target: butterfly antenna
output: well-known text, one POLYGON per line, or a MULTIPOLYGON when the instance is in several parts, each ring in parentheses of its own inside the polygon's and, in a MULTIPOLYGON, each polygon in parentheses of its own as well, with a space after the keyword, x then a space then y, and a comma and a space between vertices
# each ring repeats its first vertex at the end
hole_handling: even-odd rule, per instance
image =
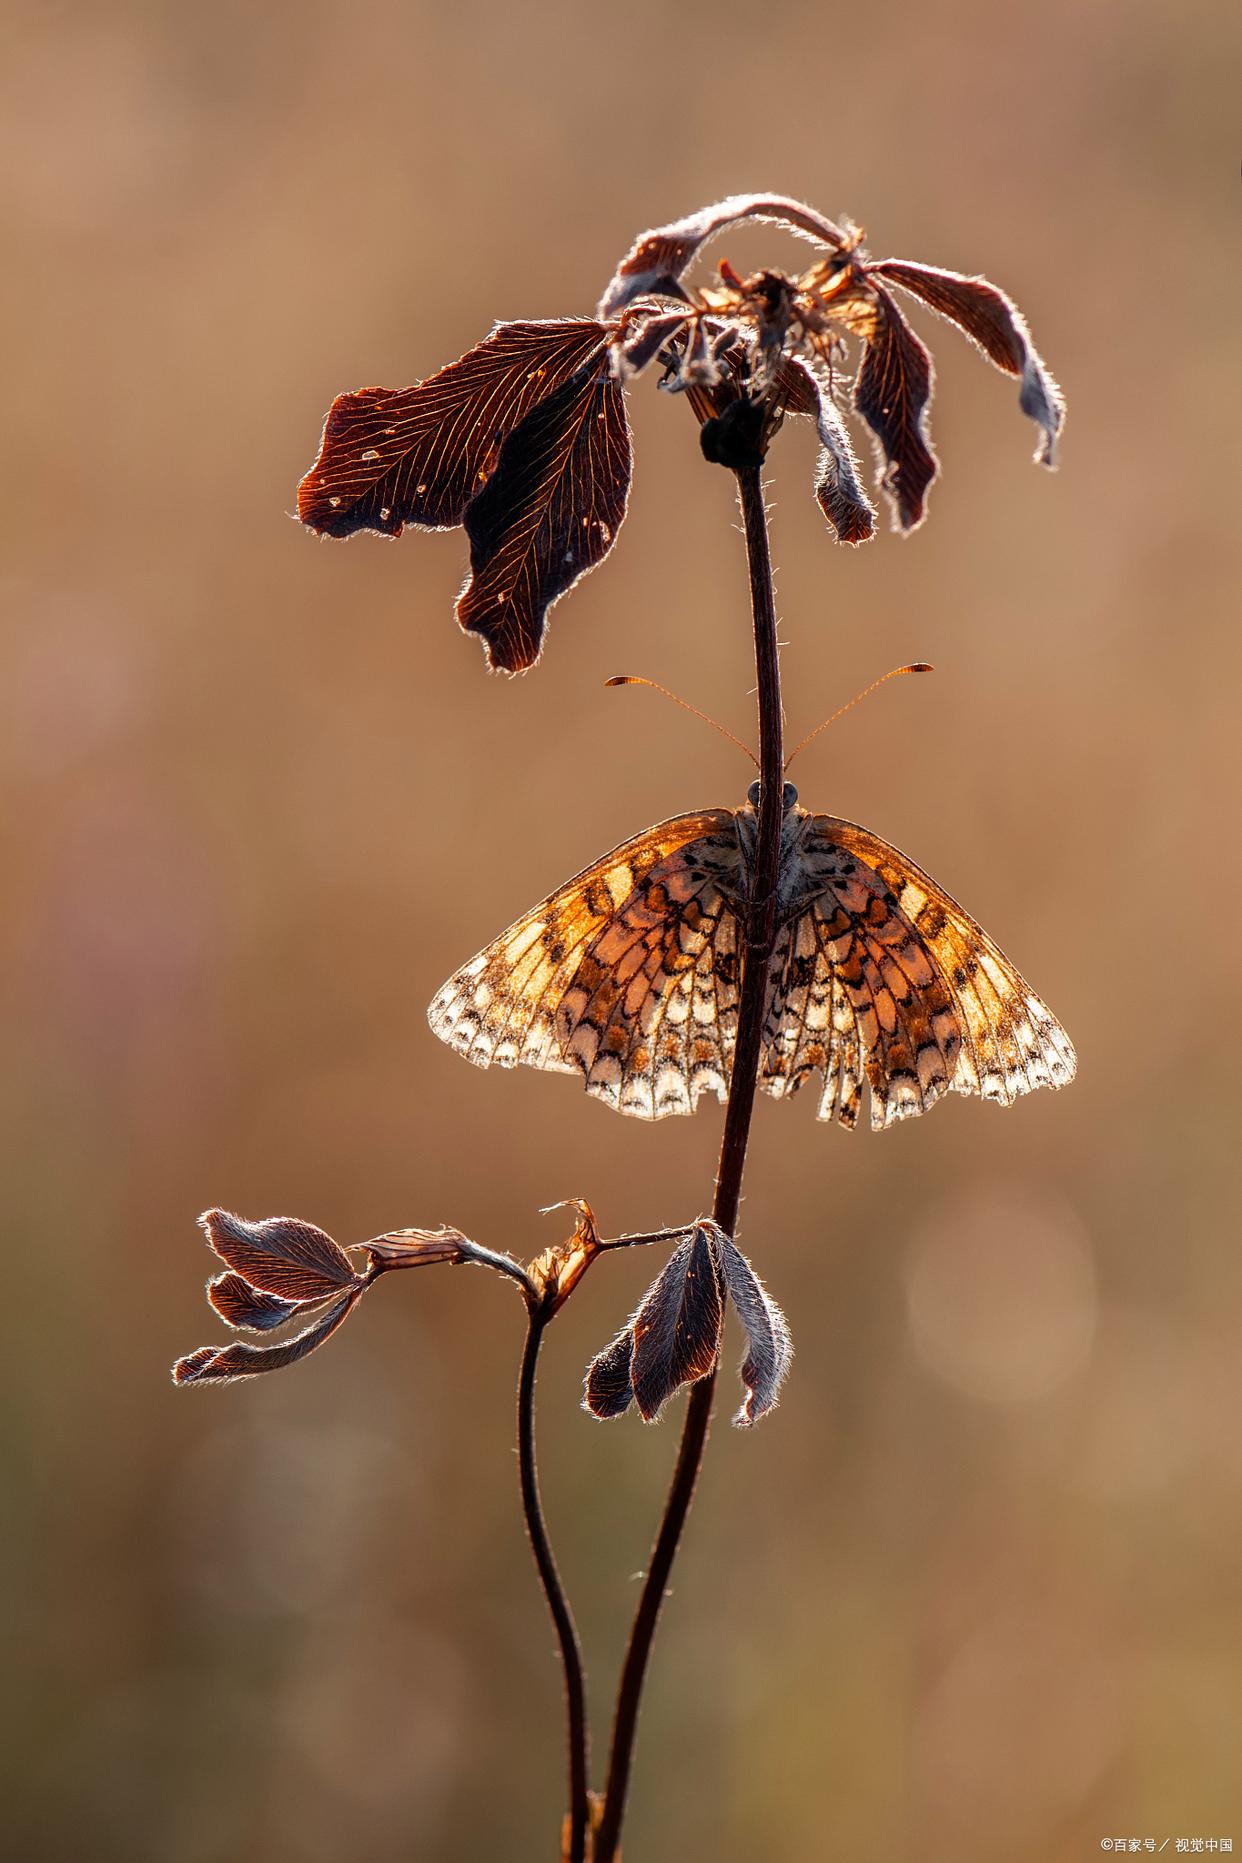
POLYGON ((658 682, 643 676, 618 675, 608 678, 604 683, 606 687, 637 685, 647 686, 661 693, 683 709, 714 728, 744 752, 759 769, 759 759, 747 744, 716 720, 658 682))
POLYGON ((905 675, 931 672, 935 669, 930 663, 918 662, 894 668, 872 682, 839 708, 797 744, 785 761, 784 768, 787 772, 796 755, 833 723, 888 680, 905 675))

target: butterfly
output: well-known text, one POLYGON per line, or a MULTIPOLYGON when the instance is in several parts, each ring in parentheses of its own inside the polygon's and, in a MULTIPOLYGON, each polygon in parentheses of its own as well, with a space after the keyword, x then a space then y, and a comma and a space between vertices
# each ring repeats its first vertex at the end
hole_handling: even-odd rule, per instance
MULTIPOLYGON (((703 1094, 727 1095, 737 1028, 741 961, 757 841, 759 784, 754 783, 744 807, 675 816, 613 850, 516 922, 446 982, 427 1012, 432 1030, 477 1066, 530 1066, 582 1075, 587 1092, 622 1113, 650 1119, 692 1112, 703 1094)), ((951 1090, 1006 1104, 1038 1086, 1063 1086, 1075 1076, 1076 1056, 1064 1029, 979 924, 904 854, 862 826, 800 807, 793 784, 784 785, 775 947, 771 956, 758 1085, 777 1099, 795 1093, 812 1074, 823 1077, 817 1117, 855 1126, 866 1082, 873 1129, 921 1113, 951 1090)))

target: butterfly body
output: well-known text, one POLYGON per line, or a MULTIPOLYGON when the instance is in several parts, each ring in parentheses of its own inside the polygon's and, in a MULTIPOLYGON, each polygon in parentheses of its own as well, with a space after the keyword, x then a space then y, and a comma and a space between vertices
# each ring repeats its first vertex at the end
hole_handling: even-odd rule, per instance
MULTIPOLYGON (((693 1111, 702 1093, 728 1094, 758 833, 757 784, 743 807, 677 816, 614 850, 518 921, 445 984, 428 1011, 432 1030, 478 1065, 527 1065, 582 1074, 587 1091, 622 1112, 648 1118, 693 1111)), ((777 1098, 794 1093, 815 1073, 823 1078, 818 1116, 855 1124, 866 1082, 875 1128, 921 1112, 951 1090, 1007 1103, 1038 1085, 1060 1086, 1073 1077, 1076 1058, 1064 1030, 976 922, 900 851, 855 824, 804 809, 786 784, 777 897, 777 933, 769 967, 759 1086, 777 1098)))

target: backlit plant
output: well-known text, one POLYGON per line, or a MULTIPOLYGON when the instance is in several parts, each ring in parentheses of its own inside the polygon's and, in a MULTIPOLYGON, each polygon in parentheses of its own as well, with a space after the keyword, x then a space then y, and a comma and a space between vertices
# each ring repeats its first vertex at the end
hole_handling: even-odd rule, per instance
POLYGON ((1019 380, 1020 406, 1039 426, 1038 460, 1052 465, 1063 405, 1014 304, 988 281, 902 260, 871 260, 859 233, 781 196, 742 196, 643 235, 617 269, 593 318, 504 323, 458 360, 411 388, 341 394, 328 412, 318 457, 298 489, 301 521, 323 536, 464 526, 471 568, 456 607, 461 626, 482 638, 490 666, 516 674, 540 658, 550 606, 610 551, 625 516, 632 462, 626 386, 648 370, 696 416, 705 459, 735 473, 746 541, 758 688, 759 776, 742 807, 701 810, 643 830, 520 918, 446 982, 429 1009, 432 1029, 477 1065, 532 1066, 580 1075, 588 1091, 619 1112, 650 1119, 694 1111, 705 1093, 727 1103, 712 1206, 675 1229, 605 1239, 581 1198, 570 1235, 525 1266, 450 1229, 404 1229, 343 1248, 315 1226, 286 1217, 253 1222, 213 1209, 201 1223, 224 1268, 207 1286, 212 1307, 229 1326, 261 1337, 193 1351, 173 1369, 178 1384, 219 1383, 289 1366, 323 1344, 380 1277, 415 1266, 482 1265, 515 1281, 528 1321, 517 1392, 521 1502, 565 1669, 569 1783, 561 1851, 569 1863, 612 1863, 618 1854, 638 1713, 654 1631, 706 1442, 727 1307, 745 1333, 737 1424, 752 1425, 775 1405, 792 1353, 786 1320, 736 1241, 742 1180, 756 1090, 783 1098, 816 1077, 820 1116, 852 1127, 866 1098, 876 1128, 921 1112, 955 1090, 1007 1104, 1027 1090, 1072 1079, 1076 1059, 1063 1029, 981 927, 911 860, 866 828, 802 808, 786 775, 776 621, 760 470, 785 416, 813 418, 821 444, 814 494, 837 539, 855 545, 873 536, 876 517, 849 439, 848 415, 869 429, 897 529, 920 524, 937 467, 927 428, 933 366, 890 286, 956 323, 997 367, 1019 380), (534 1436, 534 1381, 544 1332, 591 1266, 613 1248, 663 1247, 668 1258, 635 1312, 587 1369, 584 1404, 596 1417, 656 1416, 682 1385, 690 1386, 681 1445, 622 1666, 603 1792, 592 1794, 582 1654, 540 1507, 534 1436), (796 277, 769 268, 743 278, 725 260, 707 284, 685 282, 706 241, 749 219, 781 224, 816 247, 814 262, 796 277))

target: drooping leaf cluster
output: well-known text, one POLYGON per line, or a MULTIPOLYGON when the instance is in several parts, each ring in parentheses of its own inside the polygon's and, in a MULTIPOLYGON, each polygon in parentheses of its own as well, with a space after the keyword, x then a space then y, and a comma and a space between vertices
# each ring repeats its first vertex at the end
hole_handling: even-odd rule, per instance
POLYGON ((394 538, 408 525, 434 529, 465 527, 472 569, 457 601, 458 620, 483 641, 490 666, 513 674, 538 660, 551 606, 609 552, 625 515, 633 461, 623 387, 654 362, 662 368, 661 386, 684 394, 703 429, 704 452, 723 465, 760 460, 786 414, 814 419, 821 446, 814 484, 816 499, 839 541, 857 545, 874 535, 875 511, 861 478, 842 409, 860 416, 875 442, 880 483, 901 532, 918 527, 938 467, 926 425, 934 381, 931 358, 888 287, 912 296, 957 325, 998 368, 1020 379, 1020 406, 1041 428, 1037 459, 1051 466, 1063 412, 1060 393, 1034 348, 1021 313, 1005 294, 984 279, 902 260, 868 258, 859 234, 784 196, 734 197, 640 237, 608 285, 595 318, 500 323, 483 342, 426 380, 399 391, 371 387, 337 397, 326 418, 318 457, 299 487, 299 517, 314 532, 339 539, 367 529, 394 538), (745 279, 722 261, 715 283, 693 290, 683 280, 706 243, 729 226, 756 220, 778 224, 815 244, 821 256, 797 277, 767 269, 745 279), (860 351, 852 379, 843 366, 852 344, 860 351))
POLYGON ((739 1373, 747 1394, 734 1422, 749 1427, 775 1405, 793 1353, 787 1321, 745 1257, 717 1224, 703 1217, 677 1247, 625 1326, 589 1366, 585 1387, 585 1406, 599 1419, 617 1418, 634 1402, 645 1420, 653 1421, 676 1390, 711 1373, 718 1363, 726 1300, 731 1300, 747 1334, 748 1348, 739 1373))

